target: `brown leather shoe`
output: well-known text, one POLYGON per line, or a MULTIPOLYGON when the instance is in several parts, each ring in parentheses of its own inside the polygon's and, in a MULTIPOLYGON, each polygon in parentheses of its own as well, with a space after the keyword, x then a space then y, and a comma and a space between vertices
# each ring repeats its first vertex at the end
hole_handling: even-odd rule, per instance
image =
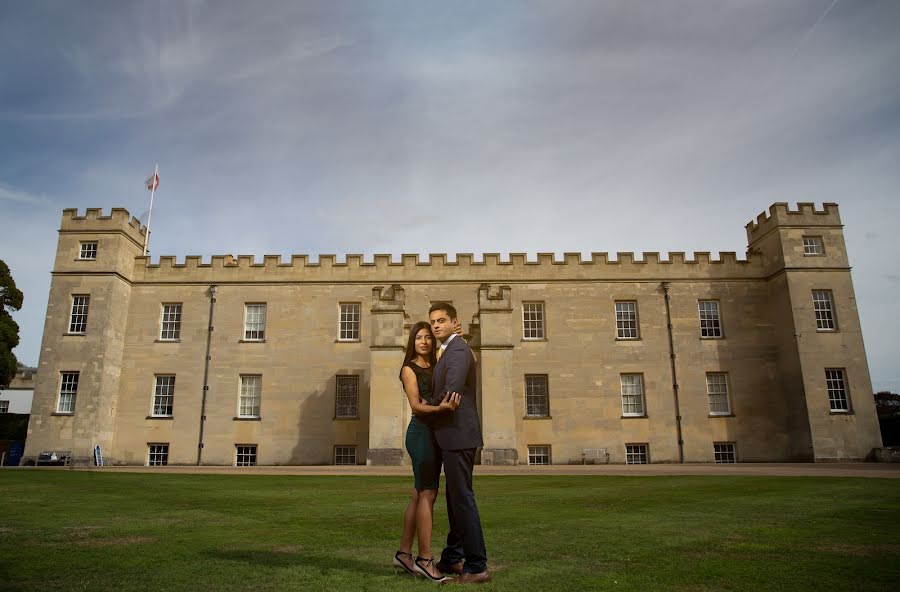
POLYGON ((464 562, 462 561, 453 564, 449 564, 441 561, 436 564, 436 568, 441 572, 445 574, 454 575, 459 575, 463 573, 463 568, 464 562))
POLYGON ((447 580, 441 583, 443 584, 479 584, 489 582, 491 579, 488 570, 485 570, 484 572, 472 574, 473 573, 464 573, 456 578, 447 580))

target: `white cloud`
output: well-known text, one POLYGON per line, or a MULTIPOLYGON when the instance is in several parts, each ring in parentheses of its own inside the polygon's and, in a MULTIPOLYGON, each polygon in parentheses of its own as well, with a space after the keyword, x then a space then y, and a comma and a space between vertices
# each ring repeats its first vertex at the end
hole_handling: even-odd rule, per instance
POLYGON ((49 199, 41 195, 36 195, 21 189, 17 189, 0 182, 0 200, 32 205, 44 205, 49 203, 49 199))

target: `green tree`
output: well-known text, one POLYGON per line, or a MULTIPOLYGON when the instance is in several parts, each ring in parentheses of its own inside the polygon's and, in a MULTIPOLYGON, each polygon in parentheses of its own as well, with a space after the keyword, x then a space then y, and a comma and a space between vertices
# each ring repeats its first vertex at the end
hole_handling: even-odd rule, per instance
POLYGON ((17 360, 12 351, 19 343, 19 327, 12 317, 9 311, 22 309, 23 295, 21 291, 17 289, 8 266, 0 259, 0 388, 6 388, 15 375, 17 367, 17 360))
POLYGON ((879 417, 890 417, 900 415, 900 396, 899 394, 887 391, 881 391, 874 394, 877 413, 879 417))

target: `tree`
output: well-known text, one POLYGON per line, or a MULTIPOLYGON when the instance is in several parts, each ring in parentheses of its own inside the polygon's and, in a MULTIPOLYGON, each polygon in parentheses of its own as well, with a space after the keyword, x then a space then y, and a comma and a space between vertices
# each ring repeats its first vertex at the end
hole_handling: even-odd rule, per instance
POLYGON ((19 327, 10 314, 11 310, 20 310, 23 302, 23 293, 17 289, 8 266, 0 259, 0 389, 7 387, 15 375, 17 368, 17 360, 12 351, 19 343, 19 327))
POLYGON ((900 396, 899 394, 887 391, 881 391, 874 394, 875 400, 876 410, 879 417, 885 417, 900 414, 900 396))

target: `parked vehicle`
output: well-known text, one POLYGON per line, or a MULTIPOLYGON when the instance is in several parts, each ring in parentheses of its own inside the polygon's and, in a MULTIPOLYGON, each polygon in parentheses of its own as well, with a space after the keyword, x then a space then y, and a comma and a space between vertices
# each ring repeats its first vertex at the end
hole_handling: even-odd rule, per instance
POLYGON ((36 464, 38 466, 68 466, 71 459, 71 451, 42 451, 38 457, 36 464))

